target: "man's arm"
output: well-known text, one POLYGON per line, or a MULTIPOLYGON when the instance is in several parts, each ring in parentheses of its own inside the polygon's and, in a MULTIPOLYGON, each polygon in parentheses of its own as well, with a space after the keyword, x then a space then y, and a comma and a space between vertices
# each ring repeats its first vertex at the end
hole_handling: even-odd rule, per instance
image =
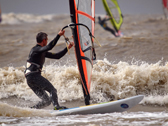
POLYGON ((49 50, 51 50, 57 43, 60 37, 59 33, 47 46, 44 46, 49 50))
MULTIPOLYGON (((66 46, 66 48, 59 52, 60 53, 55 53, 47 52, 45 57, 55 59, 59 59, 64 56, 67 52, 68 51, 67 48, 66 46)), ((74 47, 74 42, 71 42, 68 47, 68 49, 72 48, 73 45, 74 47)))
POLYGON ((56 37, 47 45, 50 51, 54 46, 55 46, 60 37, 60 36, 64 35, 65 31, 64 30, 60 30, 56 37))
POLYGON ((47 52, 45 57, 55 59, 59 59, 64 56, 67 52, 67 48, 66 48, 61 51, 57 53, 55 53, 47 52))

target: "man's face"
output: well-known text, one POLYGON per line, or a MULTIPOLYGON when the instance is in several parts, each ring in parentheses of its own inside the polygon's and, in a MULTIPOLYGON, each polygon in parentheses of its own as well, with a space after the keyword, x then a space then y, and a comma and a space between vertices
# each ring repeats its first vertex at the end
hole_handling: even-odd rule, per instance
POLYGON ((48 41, 48 38, 47 38, 43 40, 43 46, 46 46, 48 41))

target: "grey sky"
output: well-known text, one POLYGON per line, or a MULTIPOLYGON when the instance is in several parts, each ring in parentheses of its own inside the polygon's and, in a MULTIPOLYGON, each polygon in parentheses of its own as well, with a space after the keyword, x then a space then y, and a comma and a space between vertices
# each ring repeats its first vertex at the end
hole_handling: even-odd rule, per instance
MULTIPOLYGON (((0 0, 1 7, 2 13, 8 13, 12 12, 17 13, 22 13, 41 14, 57 14, 64 13, 69 14, 69 0, 0 0)), ((162 4, 162 0, 118 0, 120 6, 123 13, 124 14, 161 14, 163 13, 162 4)), ((104 13, 104 9, 101 0, 95 0, 96 5, 95 9, 95 13, 98 14, 102 14, 104 13)))

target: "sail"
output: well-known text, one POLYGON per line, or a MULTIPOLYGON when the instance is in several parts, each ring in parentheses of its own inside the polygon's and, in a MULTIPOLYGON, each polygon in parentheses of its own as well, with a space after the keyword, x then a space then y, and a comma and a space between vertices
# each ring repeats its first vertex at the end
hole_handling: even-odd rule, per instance
POLYGON ((163 9, 165 17, 168 19, 168 0, 162 0, 163 5, 163 9))
POLYGON ((109 15, 110 19, 111 22, 117 32, 118 32, 123 22, 123 16, 121 10, 117 1, 118 0, 102 0, 106 13, 109 15))
POLYGON ((82 25, 75 25, 75 26, 72 30, 75 46, 75 51, 78 67, 81 79, 81 81, 85 98, 85 104, 89 104, 87 100, 86 102, 86 97, 89 101, 90 99, 90 88, 91 84, 92 66, 93 68, 92 62, 92 58, 93 54, 92 47, 93 45, 92 38, 89 33, 89 30, 91 34, 94 35, 95 9, 95 1, 93 0, 69 0, 70 9, 71 21, 74 24, 83 24, 88 27, 87 28, 82 25))

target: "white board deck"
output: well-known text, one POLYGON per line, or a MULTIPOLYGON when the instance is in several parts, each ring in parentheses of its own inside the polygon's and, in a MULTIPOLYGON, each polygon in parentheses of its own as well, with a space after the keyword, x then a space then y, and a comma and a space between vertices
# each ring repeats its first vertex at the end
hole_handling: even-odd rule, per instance
POLYGON ((122 112, 127 110, 137 105, 144 97, 143 95, 138 95, 136 96, 135 96, 128 98, 115 101, 108 102, 104 103, 88 105, 87 106, 83 106, 72 108, 61 110, 53 110, 52 109, 51 114, 59 116, 57 115, 67 115, 82 114, 82 115, 85 114, 100 114, 116 112, 122 112))

